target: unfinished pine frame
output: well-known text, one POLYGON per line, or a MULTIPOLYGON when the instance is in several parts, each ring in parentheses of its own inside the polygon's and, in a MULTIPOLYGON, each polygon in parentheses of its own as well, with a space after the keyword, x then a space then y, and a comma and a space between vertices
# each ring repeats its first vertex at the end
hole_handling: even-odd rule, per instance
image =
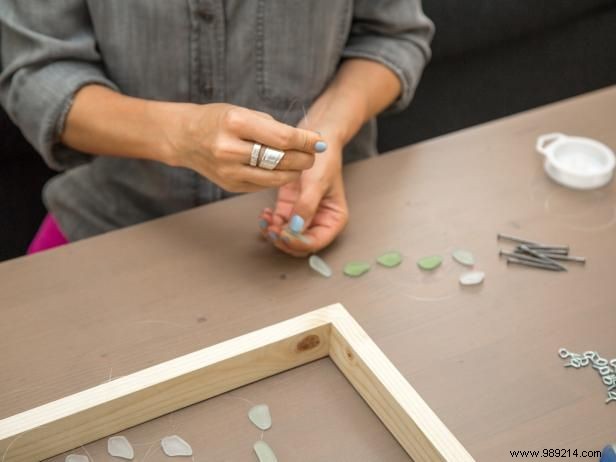
POLYGON ((470 462, 474 460, 459 442, 341 304, 335 304, 162 363, 18 414, 0 421, 0 460, 4 462, 39 461, 182 408, 256 381, 327 356, 331 359, 415 462, 430 461, 470 462))

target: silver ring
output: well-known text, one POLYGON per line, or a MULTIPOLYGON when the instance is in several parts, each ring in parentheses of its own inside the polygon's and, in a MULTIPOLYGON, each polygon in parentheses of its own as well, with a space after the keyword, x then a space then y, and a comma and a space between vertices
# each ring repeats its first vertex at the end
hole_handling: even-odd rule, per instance
POLYGON ((249 165, 253 167, 256 167, 258 163, 259 155, 262 145, 258 143, 254 143, 252 148, 249 165))
POLYGON ((268 147, 266 147, 260 160, 258 166, 261 168, 268 170, 274 170, 285 156, 285 152, 268 147))

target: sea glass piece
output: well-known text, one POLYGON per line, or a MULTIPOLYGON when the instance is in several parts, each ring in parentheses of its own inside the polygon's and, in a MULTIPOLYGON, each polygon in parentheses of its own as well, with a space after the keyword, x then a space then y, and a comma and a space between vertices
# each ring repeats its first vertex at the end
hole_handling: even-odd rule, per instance
POLYGON ((485 273, 481 271, 470 271, 472 272, 467 272, 461 275, 459 279, 460 284, 467 286, 472 285, 476 285, 482 283, 485 278, 485 273))
POLYGON ((441 265, 443 260, 442 256, 436 255, 425 257, 418 259, 417 264, 421 269, 430 271, 435 269, 441 265))
POLYGON ((454 251, 452 255, 454 259, 459 263, 466 266, 474 266, 475 260, 473 255, 470 251, 459 249, 454 251))
POLYGON ((350 262, 345 265, 344 270, 343 269, 345 275, 352 277, 357 277, 361 276, 370 270, 371 266, 368 262, 350 262))
POLYGON ((134 459, 134 451, 132 446, 125 436, 115 436, 108 439, 107 446, 108 453, 112 456, 130 460, 134 459))
POLYGON ((171 457, 182 456, 192 456, 193 452, 191 446, 184 440, 180 436, 175 435, 164 437, 161 441, 161 446, 163 451, 166 455, 171 457))
POLYGON ((260 404, 251 408, 248 414, 250 421, 258 428, 262 430, 267 430, 272 427, 272 423, 271 414, 268 405, 264 404, 260 404))
POLYGON ((90 462, 90 460, 87 456, 83 455, 74 454, 70 454, 66 456, 65 461, 66 462, 90 462))
POLYGON ((395 251, 391 251, 384 254, 377 258, 377 262, 381 265, 390 268, 398 266, 402 261, 402 256, 399 252, 395 251))
POLYGON ((259 461, 260 462, 278 462, 278 461, 273 451, 269 445, 265 441, 260 440, 255 443, 253 447, 259 461))
POLYGON ((316 255, 312 255, 309 259, 309 266, 315 271, 323 276, 327 278, 331 277, 333 274, 331 267, 322 259, 316 255))

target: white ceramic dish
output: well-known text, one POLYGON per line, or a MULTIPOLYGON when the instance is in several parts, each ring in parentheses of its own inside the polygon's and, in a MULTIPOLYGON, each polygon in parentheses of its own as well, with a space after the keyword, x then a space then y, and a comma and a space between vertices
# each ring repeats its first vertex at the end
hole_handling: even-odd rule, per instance
POLYGON ((568 136, 560 133, 550 133, 538 137, 536 145, 536 151, 545 156, 544 168, 549 177, 564 186, 576 189, 592 189, 601 187, 609 183, 613 176, 613 172, 616 164, 616 159, 612 150, 605 145, 595 140, 588 138, 568 136))

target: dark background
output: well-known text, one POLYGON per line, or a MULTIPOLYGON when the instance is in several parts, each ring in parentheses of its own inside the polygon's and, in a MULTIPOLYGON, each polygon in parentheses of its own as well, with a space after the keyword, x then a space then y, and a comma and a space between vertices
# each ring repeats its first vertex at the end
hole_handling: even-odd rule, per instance
POLYGON ((424 11, 436 24, 436 33, 433 43, 433 59, 425 72, 411 107, 402 114, 380 119, 380 150, 384 151, 569 97, 616 83, 616 0, 424 0, 424 11))
MULTIPOLYGON (((433 59, 426 70, 411 107, 403 113, 382 117, 379 121, 379 150, 385 151, 616 83, 616 0, 424 0, 424 11, 436 23, 437 31, 433 45, 433 59)), ((45 213, 40 197, 42 186, 53 174, 11 123, 4 112, 0 110, 0 261, 23 254, 45 213)))

